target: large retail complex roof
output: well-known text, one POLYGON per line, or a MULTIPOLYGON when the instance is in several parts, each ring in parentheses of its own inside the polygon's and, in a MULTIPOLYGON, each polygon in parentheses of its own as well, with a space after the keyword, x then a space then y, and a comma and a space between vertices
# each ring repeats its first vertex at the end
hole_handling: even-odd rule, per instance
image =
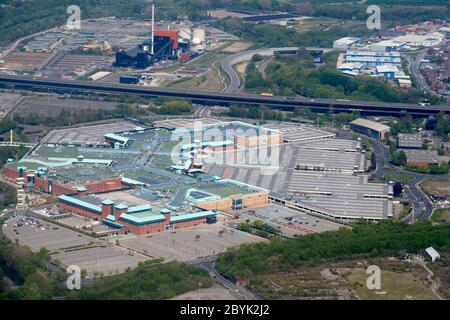
MULTIPOLYGON (((173 130, 178 127, 194 128, 195 119, 172 119, 154 122, 155 129, 126 121, 60 130, 50 132, 39 145, 18 162, 6 164, 15 167, 25 167, 44 175, 59 183, 72 186, 76 190, 86 184, 113 177, 120 177, 127 187, 140 187, 135 190, 123 190, 111 193, 77 197, 63 196, 59 199, 96 211, 101 211, 102 201, 128 206, 128 212, 123 218, 136 223, 144 223, 150 219, 162 219, 160 211, 169 207, 174 218, 181 214, 198 214, 199 210, 193 210, 196 203, 209 199, 269 190, 271 196, 318 209, 322 214, 339 218, 343 217, 356 218, 360 217, 384 218, 392 214, 391 202, 388 198, 391 188, 385 184, 372 184, 367 181, 367 176, 360 174, 366 169, 365 154, 361 152, 360 141, 336 139, 334 134, 311 126, 286 123, 270 122, 260 126, 237 121, 228 122, 212 119, 201 119, 200 133, 209 128, 222 130, 259 129, 283 135, 285 143, 278 146, 278 159, 268 167, 260 163, 234 163, 230 162, 205 164, 202 169, 205 173, 188 175, 170 169, 172 165, 184 166, 173 162, 172 153, 179 140, 172 141, 173 130), (102 145, 105 136, 128 143, 119 149, 102 145)), ((352 123, 381 130, 389 127, 364 119, 357 119, 352 123)), ((209 143, 220 140, 199 140, 207 147, 209 143)), ((246 155, 250 150, 241 149, 236 154, 246 155)), ((234 139, 224 140, 229 146, 234 139)), ((231 148, 226 152, 237 152, 231 148)), ((188 147, 185 153, 191 152, 188 147)))

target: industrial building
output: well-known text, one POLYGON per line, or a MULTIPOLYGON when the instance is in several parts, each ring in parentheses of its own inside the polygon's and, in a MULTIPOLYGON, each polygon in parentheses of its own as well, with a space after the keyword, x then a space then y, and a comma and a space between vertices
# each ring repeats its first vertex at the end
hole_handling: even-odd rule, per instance
POLYGON ((406 149, 402 151, 404 151, 407 158, 407 165, 411 165, 421 167, 425 167, 429 165, 430 164, 438 164, 439 162, 439 157, 437 151, 427 150, 412 150, 406 149))
POLYGON ((361 74, 364 66, 360 63, 342 63, 337 66, 337 70, 347 75, 354 76, 361 74))
MULTIPOLYGON (((116 53, 116 57, 113 66, 118 67, 145 69, 157 61, 166 60, 175 60, 182 56, 187 59, 190 47, 190 43, 187 41, 179 39, 179 35, 177 30, 169 30, 155 29, 154 12, 154 3, 152 6, 152 23, 151 38, 145 41, 136 47, 133 47, 126 50, 122 49, 116 53)), ((197 42, 201 41, 203 39, 195 38, 197 42)), ((201 35, 197 35, 197 37, 201 37, 201 35)))
POLYGON ((401 57, 399 51, 392 51, 386 52, 380 51, 349 50, 344 53, 339 55, 336 68, 343 73, 347 75, 356 76, 362 74, 381 77, 398 80, 399 84, 404 87, 409 87, 405 81, 410 81, 410 77, 400 70, 401 66, 401 57))
POLYGON ((421 149, 423 144, 423 139, 421 134, 406 134, 400 133, 398 136, 397 143, 397 147, 401 149, 421 149))
POLYGON ((347 50, 360 43, 361 41, 361 39, 360 38, 352 37, 346 37, 335 40, 333 43, 333 48, 341 50, 347 50))
POLYGON ((388 65, 383 65, 379 66, 376 66, 376 71, 378 75, 387 78, 395 78, 396 72, 397 74, 399 70, 398 69, 396 66, 388 65))
POLYGON ((181 55, 189 53, 189 44, 184 43, 180 44, 178 40, 178 32, 175 30, 155 30, 153 44, 151 40, 146 40, 141 44, 136 47, 126 50, 121 50, 116 53, 116 58, 113 65, 116 67, 130 67, 144 69, 148 67, 157 61, 178 59, 181 55))
POLYGON ((390 40, 384 40, 374 44, 369 45, 370 50, 378 52, 397 52, 405 50, 406 46, 407 46, 407 42, 403 41, 388 39, 390 40))
POLYGON ((422 35, 416 34, 409 34, 397 37, 392 39, 392 41, 401 42, 405 42, 410 47, 418 48, 423 47, 430 47, 438 45, 442 43, 445 39, 445 34, 438 32, 435 32, 427 34, 422 35))
POLYGON ((401 66, 401 57, 399 52, 387 52, 367 51, 363 51, 359 50, 359 51, 350 50, 345 53, 345 63, 359 63, 365 66, 371 66, 373 67, 385 65, 396 66, 401 66))
POLYGON ((139 84, 140 80, 140 77, 138 76, 121 76, 119 79, 119 83, 124 84, 139 84))
POLYGON ((436 262, 435 261, 440 259, 441 258, 439 253, 432 247, 429 247, 425 249, 425 253, 427 254, 427 258, 432 262, 436 262))
POLYGON ((364 134, 368 136, 372 137, 378 140, 385 140, 390 132, 390 127, 376 122, 361 118, 358 118, 350 123, 350 127, 353 131, 364 134))
POLYGON ((389 38, 376 43, 371 44, 365 48, 373 51, 384 52, 389 52, 411 50, 419 48, 436 46, 442 43, 445 39, 445 29, 440 32, 436 32, 424 34, 413 34, 415 33, 404 34, 389 38))

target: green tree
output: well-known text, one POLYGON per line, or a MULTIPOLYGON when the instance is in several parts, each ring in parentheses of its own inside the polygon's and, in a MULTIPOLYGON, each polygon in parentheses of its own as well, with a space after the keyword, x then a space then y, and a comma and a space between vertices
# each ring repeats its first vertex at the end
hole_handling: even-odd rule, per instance
POLYGON ((405 165, 407 162, 407 158, 405 152, 402 150, 398 151, 395 151, 392 155, 392 163, 396 165, 405 165))

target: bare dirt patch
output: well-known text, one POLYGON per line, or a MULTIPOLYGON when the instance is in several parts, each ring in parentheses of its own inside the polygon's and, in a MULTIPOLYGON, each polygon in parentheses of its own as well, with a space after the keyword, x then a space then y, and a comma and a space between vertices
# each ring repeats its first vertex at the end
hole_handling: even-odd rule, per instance
MULTIPOLYGON (((430 284, 426 270, 418 264, 391 258, 381 258, 377 259, 342 261, 316 265, 305 265, 292 270, 261 275, 251 281, 255 291, 262 297, 268 299, 284 299, 315 300, 332 299, 349 300, 353 299, 374 300, 407 299, 427 300, 437 298, 430 288, 430 284), (368 290, 366 284, 367 280, 366 267, 373 264, 378 265, 381 270, 381 290, 368 290)), ((441 283, 439 290, 444 298, 448 288, 441 284, 447 280, 441 273, 445 273, 446 261, 441 261, 438 269, 437 264, 433 264, 435 275, 439 277, 437 281, 441 283)), ((276 264, 275 259, 272 263, 276 264)))
POLYGON ((218 9, 216 10, 212 10, 208 11, 208 13, 211 17, 216 18, 222 19, 228 17, 233 17, 242 18, 249 17, 252 15, 236 12, 230 11, 222 9, 218 9))
POLYGON ((241 52, 246 50, 252 46, 252 43, 246 42, 236 42, 231 45, 223 49, 222 48, 222 52, 233 53, 241 52))
POLYGON ((381 272, 381 290, 368 290, 366 283, 368 276, 365 269, 355 268, 350 270, 346 277, 350 285, 357 293, 358 297, 364 300, 432 300, 436 297, 432 294, 431 290, 422 284, 420 280, 415 277, 410 273, 402 273, 383 270, 381 272))
POLYGON ((429 181, 422 183, 422 188, 427 192, 430 194, 442 196, 450 196, 450 181, 444 180, 446 181, 429 181))
POLYGON ((245 61, 236 65, 235 68, 239 75, 243 78, 245 78, 246 70, 247 67, 249 63, 249 61, 245 61))
POLYGON ((86 100, 64 99, 59 99, 56 97, 48 97, 43 96, 39 97, 31 97, 24 100, 24 101, 15 111, 19 113, 21 116, 25 117, 31 114, 39 114, 47 116, 56 116, 60 113, 62 109, 65 109, 72 112, 82 110, 94 109, 113 110, 116 108, 117 103, 105 101, 90 101, 86 100))
POLYGON ((346 287, 345 281, 337 274, 332 280, 328 274, 324 275, 321 267, 302 267, 292 271, 286 272, 280 272, 273 274, 262 276, 258 281, 258 293, 265 298, 274 299, 345 299, 351 298, 352 294, 346 287))
POLYGON ((229 290, 219 286, 203 289, 190 291, 174 297, 169 300, 238 300, 229 290))
POLYGON ((5 62, 1 67, 13 69, 16 68, 34 68, 40 65, 49 57, 49 53, 38 53, 14 52, 5 62))

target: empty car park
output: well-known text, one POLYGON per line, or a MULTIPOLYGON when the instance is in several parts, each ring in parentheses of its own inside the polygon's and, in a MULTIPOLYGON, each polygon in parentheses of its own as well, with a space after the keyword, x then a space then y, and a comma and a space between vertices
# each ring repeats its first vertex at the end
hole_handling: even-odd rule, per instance
POLYGON ((69 247, 86 245, 90 242, 94 241, 95 239, 64 228, 37 218, 27 217, 18 215, 16 218, 10 218, 3 227, 3 231, 8 238, 12 240, 19 239, 19 244, 30 247, 33 251, 37 251, 42 248, 46 248, 51 252, 60 250, 69 247))
POLYGON ((261 238, 236 230, 227 227, 221 228, 209 226, 202 226, 195 228, 191 228, 156 234, 151 236, 140 236, 132 239, 121 241, 123 246, 145 253, 156 258, 161 257, 168 261, 172 260, 191 261, 198 258, 217 254, 231 247, 240 245, 244 243, 263 241, 261 238))

